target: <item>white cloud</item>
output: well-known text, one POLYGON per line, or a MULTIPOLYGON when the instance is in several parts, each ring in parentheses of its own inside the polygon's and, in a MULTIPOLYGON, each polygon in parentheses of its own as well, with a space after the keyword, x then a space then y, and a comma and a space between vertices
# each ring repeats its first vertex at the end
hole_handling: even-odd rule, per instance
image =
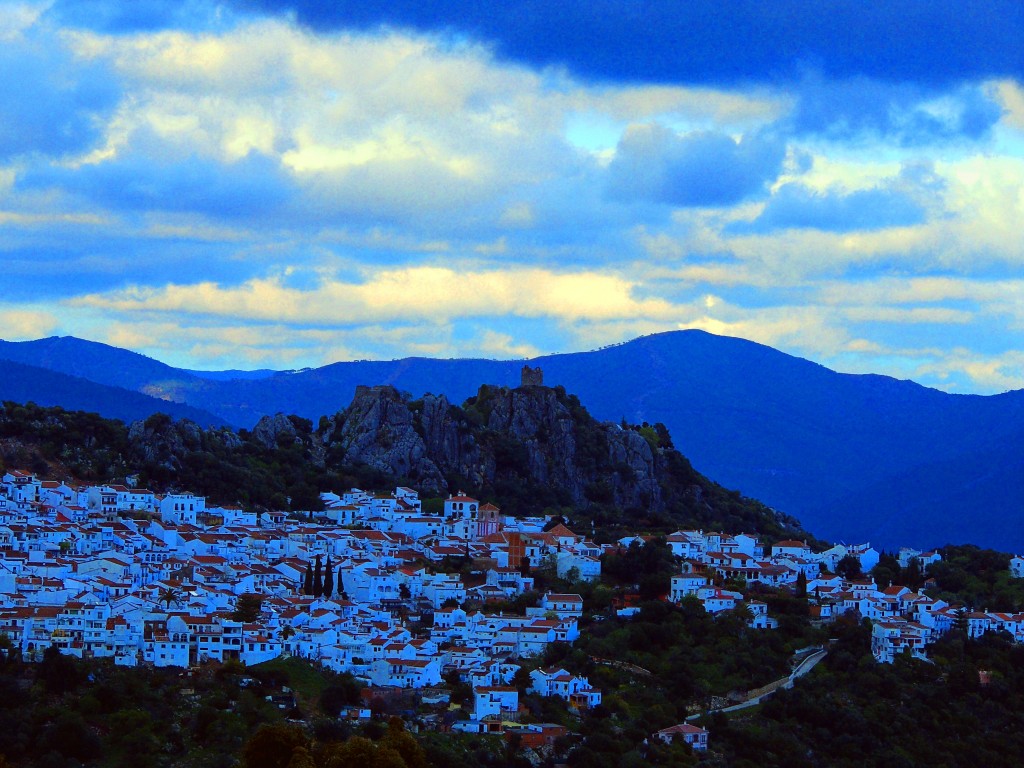
POLYGON ((916 367, 915 375, 922 376, 937 375, 945 380, 958 373, 965 375, 973 385, 970 389, 978 391, 998 392, 1024 388, 1024 352, 1014 350, 995 355, 983 355, 961 347, 935 355, 937 359, 916 367))
POLYGON ((36 339, 52 333, 59 323, 58 318, 49 311, 0 306, 0 336, 6 340, 27 340, 36 339))
POLYGON ((512 335, 491 330, 486 330, 478 342, 478 348, 482 354, 496 356, 500 358, 532 358, 542 355, 541 351, 532 344, 517 342, 512 335))
POLYGON ((1003 120, 1017 130, 1024 130, 1024 86, 1014 80, 1007 79, 991 84, 1004 111, 1003 120))
POLYGON ((863 306, 859 307, 848 307, 843 311, 843 315, 852 321, 861 322, 890 323, 927 323, 950 324, 965 324, 971 322, 974 316, 971 312, 956 309, 929 307, 921 308, 902 308, 890 307, 863 306))
POLYGON ((10 43, 17 40, 36 23, 45 8, 45 4, 35 3, 26 3, 8 2, 0 5, 0 42, 10 43))
POLYGON ((639 299, 634 296, 635 283, 614 275, 591 272, 559 273, 546 270, 513 268, 505 271, 458 271, 443 267, 417 267, 379 271, 361 283, 326 280, 310 291, 285 286, 278 278, 251 280, 238 287, 225 287, 212 283, 176 284, 156 289, 138 287, 112 293, 86 295, 69 302, 75 306, 136 313, 166 312, 184 315, 229 317, 241 320, 297 323, 331 326, 423 318, 441 320, 463 317, 512 315, 524 317, 550 317, 565 321, 638 317, 671 317, 674 308, 669 302, 657 298, 639 299))
POLYGON ((885 304, 933 303, 954 300, 968 300, 980 302, 1005 302, 1024 298, 1024 280, 990 280, 961 277, 932 276, 928 277, 900 278, 887 277, 853 282, 834 282, 821 284, 819 292, 820 300, 830 304, 868 303, 885 304))

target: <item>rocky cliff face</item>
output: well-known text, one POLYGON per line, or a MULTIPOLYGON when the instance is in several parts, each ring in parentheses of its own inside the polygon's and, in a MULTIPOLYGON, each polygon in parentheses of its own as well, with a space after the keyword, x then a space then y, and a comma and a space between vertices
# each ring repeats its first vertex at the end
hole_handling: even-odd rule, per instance
POLYGON ((393 386, 359 386, 348 408, 325 421, 318 430, 317 437, 327 449, 332 461, 343 464, 364 464, 385 473, 410 480, 429 493, 440 493, 446 486, 444 476, 431 456, 422 435, 417 431, 414 417, 407 400, 393 386))
POLYGON ((166 415, 159 414, 142 421, 133 422, 128 429, 128 457, 134 464, 149 464, 159 466, 170 471, 180 470, 183 457, 215 446, 222 451, 232 451, 242 447, 242 440, 233 430, 226 428, 205 430, 193 422, 186 420, 174 421, 166 415))
POLYGON ((537 385, 516 389, 485 387, 462 408, 452 406, 445 397, 429 395, 413 402, 390 386, 358 387, 351 406, 325 421, 315 434, 333 463, 362 464, 406 480, 429 493, 444 493, 455 489, 452 484, 479 489, 499 487, 543 488, 574 507, 585 508, 595 501, 628 508, 644 506, 655 509, 662 507, 661 468, 652 446, 638 432, 610 424, 599 424, 562 391, 537 385))
POLYGON ((464 478, 469 486, 480 487, 495 474, 494 458, 483 451, 463 410, 451 404, 445 396, 426 395, 422 401, 422 406, 412 404, 416 429, 423 439, 429 455, 433 457, 442 472, 464 478))
POLYGON ((659 509, 663 507, 661 487, 658 477, 659 473, 664 473, 664 465, 658 462, 658 458, 648 441, 637 432, 607 424, 604 428, 608 431, 609 459, 623 480, 615 490, 616 500, 620 506, 629 507, 639 506, 647 499, 653 508, 659 509))
POLYGON ((273 416, 263 416, 254 427, 251 434, 253 439, 265 447, 271 449, 286 443, 302 443, 297 429, 291 418, 283 414, 279 413, 273 416))

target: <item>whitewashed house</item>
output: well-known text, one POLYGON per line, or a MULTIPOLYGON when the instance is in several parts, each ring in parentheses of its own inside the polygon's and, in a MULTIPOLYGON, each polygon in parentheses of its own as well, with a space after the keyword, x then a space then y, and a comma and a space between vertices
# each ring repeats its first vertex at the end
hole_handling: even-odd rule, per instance
POLYGON ((205 512, 206 504, 205 497, 187 494, 169 494, 160 501, 160 514, 163 521, 179 525, 196 525, 198 515, 205 512))

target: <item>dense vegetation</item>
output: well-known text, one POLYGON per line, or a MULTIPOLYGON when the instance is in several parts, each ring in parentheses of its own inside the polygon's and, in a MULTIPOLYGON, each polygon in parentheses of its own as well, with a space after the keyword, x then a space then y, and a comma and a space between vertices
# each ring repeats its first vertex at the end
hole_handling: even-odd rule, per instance
MULTIPOLYGON (((303 664, 246 669, 236 663, 198 669, 187 674, 179 669, 126 668, 113 666, 108 660, 85 661, 62 655, 51 647, 38 663, 28 664, 6 657, 0 668, 0 752, 10 764, 38 767, 176 765, 214 768, 232 766, 247 740, 261 724, 281 722, 286 714, 299 715, 304 708, 316 728, 325 717, 315 695, 305 698, 300 708, 280 709, 269 697, 280 696, 282 684, 289 684, 288 666, 301 672, 303 664)), ((349 700, 359 695, 348 677, 316 671, 322 690, 340 689, 349 700)))
POLYGON ((865 653, 869 629, 855 624, 843 627, 826 661, 790 691, 780 691, 753 713, 709 717, 709 726, 724 764, 736 766, 902 766, 1018 766, 1024 741, 1024 649, 992 634, 973 641, 955 631, 929 649, 933 664, 900 658, 892 665, 878 665, 865 653))
POLYGON ((973 545, 950 546, 939 549, 943 559, 928 568, 928 575, 935 579, 936 584, 932 592, 937 597, 961 603, 972 609, 999 612, 1015 612, 1024 611, 1024 580, 1012 578, 1009 571, 1010 554, 981 548, 973 545))
POLYGON ((99 481, 124 475, 127 470, 126 457, 129 445, 127 429, 122 422, 81 411, 67 411, 61 408, 4 402, 0 407, 0 468, 29 470, 40 474, 65 473, 82 480, 99 481))
POLYGON ((368 705, 376 718, 360 725, 337 718, 340 709, 360 701, 360 687, 349 675, 337 675, 293 657, 247 668, 232 662, 189 670, 115 667, 107 660, 79 660, 49 649, 38 663, 27 664, 10 657, 8 644, 0 660, 0 764, 30 768, 125 768, 138 766, 208 768, 301 768, 339 768, 350 765, 385 768, 525 766, 498 738, 433 734, 413 738, 385 701, 372 698, 368 705))

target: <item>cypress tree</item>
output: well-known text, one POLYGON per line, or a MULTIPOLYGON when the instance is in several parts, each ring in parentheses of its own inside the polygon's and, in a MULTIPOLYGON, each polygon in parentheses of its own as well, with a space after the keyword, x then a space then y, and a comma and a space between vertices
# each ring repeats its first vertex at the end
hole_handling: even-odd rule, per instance
POLYGON ((337 576, 337 588, 340 595, 344 600, 348 600, 348 595, 345 590, 343 578, 343 574, 342 570, 343 566, 339 566, 337 576))
POLYGON ((302 593, 311 596, 313 593, 314 574, 311 566, 307 561, 307 566, 302 588, 302 593))
POLYGON ((803 570, 800 570, 797 577, 795 589, 795 596, 798 598, 807 598, 807 578, 803 570))
POLYGON ((328 555, 325 568, 322 593, 327 597, 332 597, 334 592, 334 576, 331 563, 330 555, 328 555))
POLYGON ((323 577, 321 556, 317 554, 314 569, 312 593, 314 597, 321 597, 323 594, 323 577))

